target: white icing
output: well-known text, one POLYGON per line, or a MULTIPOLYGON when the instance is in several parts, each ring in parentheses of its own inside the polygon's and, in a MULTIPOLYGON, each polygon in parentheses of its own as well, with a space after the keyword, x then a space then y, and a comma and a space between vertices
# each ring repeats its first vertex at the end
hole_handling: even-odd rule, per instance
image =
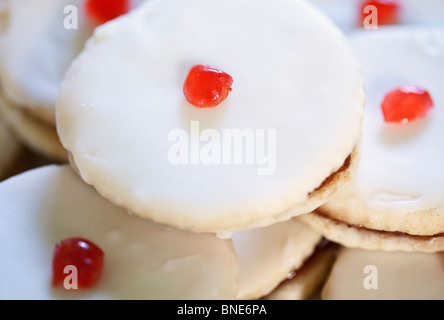
POLYGON ((444 296, 444 253, 429 254, 425 253, 386 252, 344 248, 340 252, 322 292, 321 298, 332 300, 379 300, 383 299, 392 300, 442 300, 444 296))
POLYGON ((68 166, 47 166, 12 178, 0 184, 0 205, 1 209, 0 224, 0 253, 2 257, 0 265, 0 299, 207 299, 235 299, 237 294, 239 266, 231 240, 221 240, 212 235, 190 233, 155 224, 146 220, 130 216, 101 197, 90 187, 83 183, 68 166), (54 246, 62 240, 71 237, 83 237, 97 244, 106 253, 102 278, 95 288, 87 291, 68 291, 63 288, 55 289, 51 286, 52 269, 51 265, 54 246))
POLYGON ((223 232, 277 221, 269 218, 306 201, 308 194, 320 185, 324 179, 340 167, 356 145, 360 132, 363 102, 362 80, 357 62, 351 53, 343 35, 320 14, 303 1, 283 0, 276 1, 260 0, 187 0, 152 1, 124 18, 97 29, 87 48, 72 65, 63 83, 57 109, 58 132, 65 147, 70 150, 83 179, 97 188, 102 195, 137 214, 165 223, 185 228, 223 232), (182 129, 189 133, 192 121, 199 121, 201 131, 210 128, 221 132, 226 129, 276 130, 276 170, 270 175, 258 175, 256 165, 172 165, 167 158, 172 144, 168 139, 171 130, 182 129), (190 66, 203 63, 221 69, 234 77, 233 91, 219 107, 203 110, 190 106, 183 97, 182 86, 190 66))
POLYGON ((92 34, 93 25, 87 22, 81 9, 82 0, 4 0, 4 12, 0 17, 2 26, 0 33, 0 76, 4 93, 15 104, 31 108, 38 108, 53 113, 61 79, 73 58, 79 53, 88 37, 92 34), (79 29, 65 30, 64 21, 67 15, 63 9, 68 5, 76 5, 79 9, 79 29))
MULTIPOLYGON (((66 70, 71 62, 83 48, 85 42, 91 35, 96 25, 86 17, 83 8, 84 0, 1 0, 0 5, 0 76, 4 93, 11 102, 23 107, 42 109, 53 115, 60 83, 66 70), (63 11, 68 6, 76 6, 78 15, 78 29, 65 29, 65 20, 70 18, 71 11, 63 11)), ((144 0, 133 0, 132 7, 136 6, 144 0)))
POLYGON ((352 207, 357 202, 365 204, 364 211, 388 210, 392 213, 405 213, 417 210, 425 210, 444 207, 444 149, 440 146, 444 146, 444 93, 441 86, 444 81, 444 29, 408 28, 390 28, 356 34, 349 39, 361 62, 367 89, 367 104, 363 129, 361 151, 362 157, 356 176, 350 185, 341 191, 327 204, 332 206, 345 200, 352 207), (406 125, 388 124, 384 122, 380 105, 385 94, 401 85, 418 85, 428 90, 434 102, 434 108, 425 118, 414 121, 406 125))

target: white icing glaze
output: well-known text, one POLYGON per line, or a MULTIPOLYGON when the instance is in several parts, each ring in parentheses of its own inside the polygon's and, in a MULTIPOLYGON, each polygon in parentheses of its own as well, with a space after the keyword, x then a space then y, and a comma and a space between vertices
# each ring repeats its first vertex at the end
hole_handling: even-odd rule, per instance
POLYGON ((437 253, 433 254, 423 253, 388 252, 343 248, 340 253, 321 294, 322 299, 337 300, 379 300, 383 299, 394 300, 442 300, 444 296, 444 253, 437 253))
POLYGON ((345 205, 347 210, 371 214, 403 214, 420 210, 428 210, 437 209, 440 213, 444 207, 444 149, 440 146, 444 146, 444 94, 442 87, 444 80, 444 29, 410 28, 385 28, 374 32, 357 33, 349 38, 361 62, 367 89, 367 104, 363 129, 361 151, 362 157, 357 173, 351 184, 342 190, 326 206, 330 208, 345 205), (380 106, 382 100, 386 93, 401 85, 416 85, 426 88, 434 101, 435 107, 425 118, 414 121, 406 125, 388 124, 384 122, 380 106))
POLYGON ((2 26, 0 30, 0 77, 5 95, 15 104, 30 108, 37 108, 53 114, 61 80, 72 59, 79 53, 88 37, 92 34, 93 25, 86 20, 81 9, 82 0, 4 0, 3 6, 4 10, 0 17, 2 26), (65 30, 64 23, 65 15, 64 8, 68 5, 76 5, 79 9, 79 29, 65 30))
POLYGON ((168 224, 195 230, 224 232, 276 222, 270 218, 306 201, 309 193, 319 186, 326 178, 341 166, 358 141, 363 111, 363 85, 358 65, 343 36, 328 20, 303 1, 283 0, 276 1, 260 0, 187 0, 152 1, 124 18, 97 29, 87 48, 72 65, 64 81, 56 112, 58 131, 64 146, 72 152, 74 160, 84 180, 97 188, 102 195, 137 214, 168 224), (174 144, 167 140, 171 131, 180 128, 189 133, 191 121, 199 121, 201 131, 211 128, 221 132, 226 129, 276 130, 276 169, 273 175, 257 175, 257 165, 173 165, 168 161, 169 148, 174 144), (203 110, 192 107, 186 101, 182 92, 183 81, 191 65, 203 63, 221 69, 234 77, 233 90, 227 100, 215 108, 203 110))
POLYGON ((301 267, 306 260, 313 252, 316 246, 322 238, 320 234, 301 223, 296 220, 284 221, 265 228, 254 229, 235 233, 233 237, 234 246, 240 262, 239 299, 257 299, 268 294, 280 284, 287 276, 291 272, 301 267))
POLYGON ((212 235, 190 233, 155 224, 149 221, 130 216, 101 197, 90 187, 82 182, 68 166, 47 166, 12 178, 0 184, 0 207, 2 208, 0 218, 0 253, 2 257, 0 265, 0 299, 197 299, 235 299, 237 292, 239 267, 231 240, 221 240, 212 235), (105 251, 105 261, 103 275, 98 285, 90 291, 67 291, 63 288, 53 289, 51 285, 51 262, 55 244, 69 237, 83 237, 92 241, 105 251))
MULTIPOLYGON (((444 25, 444 18, 443 14, 444 10, 444 2, 441 0, 424 0, 420 1, 414 0, 403 0, 399 2, 402 8, 399 12, 399 24, 408 25, 436 25, 444 25)), ((335 24, 344 32, 350 32, 362 27, 360 19, 360 7, 363 1, 361 0, 310 0, 316 7, 330 17, 335 24)))
MULTIPOLYGON (((86 17, 83 8, 84 0, 1 0, 0 5, 0 76, 4 93, 13 104, 33 110, 37 109, 36 114, 41 116, 42 111, 49 115, 41 117, 50 122, 54 117, 54 111, 60 83, 66 70, 71 62, 83 48, 86 40, 91 36, 96 25, 86 17), (78 15, 78 29, 66 29, 64 23, 72 11, 63 11, 67 5, 76 6, 78 15)), ((133 0, 132 5, 134 7, 140 4, 143 0, 133 0)))

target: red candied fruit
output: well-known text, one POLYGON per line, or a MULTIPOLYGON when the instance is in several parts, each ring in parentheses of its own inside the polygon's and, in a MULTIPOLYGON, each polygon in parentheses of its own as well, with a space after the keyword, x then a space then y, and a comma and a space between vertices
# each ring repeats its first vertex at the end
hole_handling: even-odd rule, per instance
POLYGON ((118 17, 129 12, 130 8, 130 0, 85 0, 85 10, 89 18, 98 24, 102 24, 118 17))
POLYGON ((226 73, 220 70, 212 68, 206 65, 197 65, 192 67, 184 83, 183 91, 188 102, 197 107, 204 108, 214 107, 218 105, 227 98, 227 97, 232 90, 233 78, 226 73))
POLYGON ((53 272, 53 286, 63 285, 64 281, 68 274, 64 273, 65 267, 72 265, 76 267, 77 271, 77 287, 80 289, 86 289, 94 287, 100 278, 101 277, 104 261, 104 253, 97 245, 90 241, 82 238, 70 238, 61 241, 60 244, 56 244, 53 257, 53 262, 52 266, 53 272))
POLYGON ((413 86, 403 86, 390 91, 384 98, 381 107, 383 112, 384 118, 386 122, 403 123, 407 123, 418 118, 425 116, 429 110, 431 110, 433 106, 433 102, 429 93, 424 88, 413 86))
POLYGON ((384 25, 395 24, 399 22, 399 17, 400 5, 398 0, 366 0, 361 3, 361 23, 369 15, 368 11, 364 10, 367 6, 375 6, 377 9, 378 25, 384 25))

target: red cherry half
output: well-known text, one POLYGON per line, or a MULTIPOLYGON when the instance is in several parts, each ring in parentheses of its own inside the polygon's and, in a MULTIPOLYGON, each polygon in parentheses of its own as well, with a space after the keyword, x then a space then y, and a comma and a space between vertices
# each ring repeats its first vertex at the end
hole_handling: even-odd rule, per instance
POLYGON ((398 0, 366 0, 362 1, 360 10, 361 18, 361 22, 363 22, 369 13, 364 9, 368 6, 373 6, 377 8, 378 25, 383 25, 394 24, 398 23, 399 20, 400 4, 398 0))
POLYGON ((85 0, 85 10, 89 18, 98 24, 102 24, 118 17, 129 12, 130 10, 130 0, 85 0))
POLYGON ((101 277, 104 261, 104 253, 97 245, 90 241, 82 238, 70 238, 62 241, 58 244, 56 244, 53 256, 52 268, 53 270, 53 286, 63 285, 65 278, 69 275, 65 273, 65 267, 70 266, 75 266, 77 270, 77 288, 82 289, 93 288, 101 277))
POLYGON ((381 105, 385 121, 388 122, 403 123, 407 123, 418 118, 423 117, 433 108, 433 102, 429 93, 423 88, 415 86, 402 86, 391 91, 385 96, 381 105))
POLYGON ((192 67, 184 83, 183 90, 185 96, 188 102, 197 107, 204 108, 215 107, 228 97, 229 94, 232 90, 233 78, 223 71, 204 65, 197 65, 192 67))

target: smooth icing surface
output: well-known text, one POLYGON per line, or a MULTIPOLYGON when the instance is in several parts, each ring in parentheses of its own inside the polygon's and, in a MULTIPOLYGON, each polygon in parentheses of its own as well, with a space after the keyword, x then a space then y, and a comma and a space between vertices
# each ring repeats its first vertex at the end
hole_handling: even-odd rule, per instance
MULTIPOLYGON (((2 83, 2 92, 12 104, 28 109, 37 117, 50 124, 55 124, 54 111, 60 84, 64 74, 71 62, 83 48, 86 40, 91 36, 96 25, 86 17, 83 7, 85 0, 1 0, 0 5, 0 79, 2 83), (71 28, 74 18, 76 21, 77 28, 71 28), (71 7, 77 8, 74 16, 71 7)), ((140 4, 143 0, 133 0, 131 4, 134 7, 140 4)))
POLYGON ((81 181, 68 166, 47 166, 12 178, 0 184, 0 239, 0 253, 2 257, 0 265, 0 298, 5 299, 191 299, 234 299, 237 293, 239 266, 231 241, 219 239, 212 235, 183 232, 130 216, 101 197, 90 187, 81 181), (90 291, 67 291, 63 288, 53 289, 51 285, 51 270, 52 256, 55 244, 62 240, 71 237, 83 237, 99 245, 105 251, 105 265, 102 277, 97 287, 90 291))
POLYGON ((277 216, 306 201, 309 193, 321 185, 325 178, 341 167, 359 139, 363 110, 363 84, 358 64, 343 36, 325 17, 303 1, 283 0, 274 1, 262 0, 186 0, 151 1, 129 15, 97 29, 86 49, 71 66, 64 80, 56 111, 58 132, 65 147, 70 151, 83 179, 94 186, 105 197, 136 214, 164 223, 195 230, 222 232, 262 226, 278 221, 277 216), (265 135, 265 150, 269 151, 268 163, 259 157, 250 165, 244 156, 242 164, 202 164, 198 156, 208 141, 197 136, 206 129, 221 136, 224 130, 250 130, 260 139, 260 133, 275 131, 276 149, 266 147, 274 141, 272 135, 265 135), (188 105, 183 94, 183 82, 190 67, 195 64, 207 64, 226 72, 234 78, 233 90, 225 101, 216 108, 202 110, 188 105), (168 158, 176 141, 168 138, 178 129, 189 139, 189 163, 193 161, 190 154, 197 149, 197 164, 174 164, 168 158), (268 170, 268 174, 258 174, 260 169, 268 170), (197 122, 198 128, 191 126, 197 122))
MULTIPOLYGON (((408 25, 427 25, 431 26, 444 25, 443 13, 444 11, 444 2, 440 0, 424 0, 420 1, 414 0, 404 0, 399 1, 401 10, 399 12, 399 24, 408 25)), ((363 27, 362 22, 360 19, 361 14, 360 11, 363 0, 310 0, 317 8, 330 17, 335 24, 343 31, 347 33, 352 32, 363 27)))
POLYGON ((0 17, 0 76, 4 93, 11 102, 19 106, 39 110, 36 115, 41 115, 46 120, 51 122, 51 114, 54 119, 54 109, 59 90, 59 86, 64 73, 73 59, 83 47, 86 40, 92 33, 94 26, 86 20, 81 9, 83 0, 4 0, 2 6, 0 17), (78 9, 78 29, 65 30, 64 21, 68 14, 63 12, 66 5, 75 5, 78 9))
POLYGON ((233 236, 234 247, 240 262, 239 299, 256 299, 268 294, 280 284, 287 276, 291 272, 301 267, 308 257, 312 255, 316 246, 321 239, 321 235, 303 224, 295 220, 282 222, 263 228, 249 230, 236 233, 233 236))
POLYGON ((398 27, 358 33, 350 36, 350 41, 358 56, 362 65, 367 91, 367 103, 362 137, 361 152, 362 157, 356 175, 351 183, 326 204, 325 209, 329 216, 336 217, 354 225, 362 225, 366 227, 391 231, 399 231, 416 234, 436 234, 444 231, 444 148, 440 147, 444 144, 444 93, 441 86, 444 81, 444 29, 436 28, 418 28, 398 27), (426 117, 406 124, 388 124, 384 122, 380 104, 386 93, 401 85, 414 85, 424 87, 430 94, 434 102, 434 108, 426 117))
POLYGON ((444 253, 437 253, 433 254, 423 253, 388 252, 353 249, 343 249, 335 262, 331 273, 322 291, 321 298, 328 300, 444 300, 444 253))

